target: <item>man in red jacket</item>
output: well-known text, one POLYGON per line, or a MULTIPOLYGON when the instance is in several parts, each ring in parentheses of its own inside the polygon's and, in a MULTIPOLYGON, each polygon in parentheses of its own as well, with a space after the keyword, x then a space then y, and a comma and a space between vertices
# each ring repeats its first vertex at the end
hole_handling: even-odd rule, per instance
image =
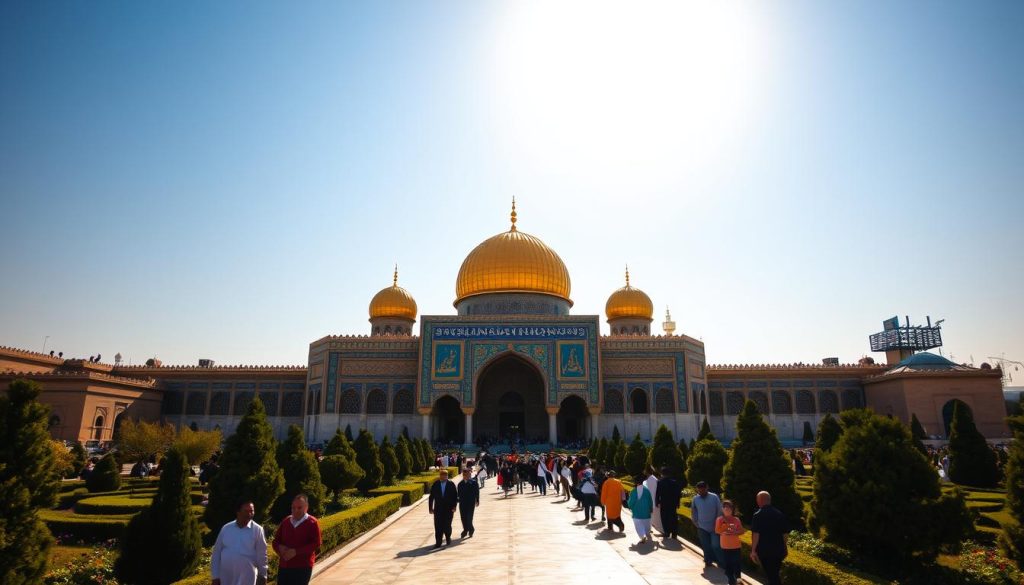
POLYGON ((316 518, 308 514, 308 498, 303 494, 299 494, 292 500, 292 514, 283 520, 274 536, 273 547, 279 557, 278 585, 307 585, 310 580, 316 553, 322 542, 319 524, 316 518))

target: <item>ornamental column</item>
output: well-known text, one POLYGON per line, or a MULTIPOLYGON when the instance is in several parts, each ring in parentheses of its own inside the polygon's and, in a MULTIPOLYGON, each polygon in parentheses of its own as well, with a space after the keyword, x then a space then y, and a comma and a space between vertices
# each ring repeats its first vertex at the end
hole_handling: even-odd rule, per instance
POLYGON ((465 435, 464 444, 467 445, 473 444, 472 418, 475 411, 475 407, 463 407, 461 409, 465 416, 465 435))
POLYGON ((431 430, 431 408, 429 407, 425 408, 421 407, 418 410, 421 415, 422 421, 422 426, 421 437, 428 441, 432 441, 431 430))
POLYGON ((589 416, 587 420, 587 434, 588 438, 592 439, 596 437, 600 434, 599 416, 601 412, 601 406, 588 406, 587 409, 589 413, 589 416))
POLYGON ((554 406, 547 406, 546 410, 548 414, 549 430, 549 442, 553 445, 557 445, 557 414, 560 407, 554 406))

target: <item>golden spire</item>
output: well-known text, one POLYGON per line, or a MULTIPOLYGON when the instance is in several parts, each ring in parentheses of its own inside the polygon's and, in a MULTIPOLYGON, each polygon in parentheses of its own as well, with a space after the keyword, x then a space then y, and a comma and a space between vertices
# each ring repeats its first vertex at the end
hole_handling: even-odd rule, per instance
POLYGON ((397 262, 395 265, 393 279, 393 286, 397 286, 398 271, 397 264, 397 262))
POLYGON ((625 281, 626 287, 630 287, 630 278, 629 276, 628 263, 625 268, 625 281))
POLYGON ((513 195, 512 201, 511 222, 511 226, 510 231, 514 232, 517 231, 516 225, 517 217, 516 209, 515 204, 515 198, 513 195))

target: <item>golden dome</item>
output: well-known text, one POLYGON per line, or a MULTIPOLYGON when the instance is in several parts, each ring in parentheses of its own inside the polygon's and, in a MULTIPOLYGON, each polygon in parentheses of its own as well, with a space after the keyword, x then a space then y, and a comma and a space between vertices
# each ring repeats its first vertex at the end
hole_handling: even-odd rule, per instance
POLYGON ((417 304, 411 294, 405 289, 397 285, 397 265, 394 274, 393 285, 378 292, 372 299, 369 306, 369 314, 371 319, 378 318, 398 318, 415 320, 418 312, 417 304))
POLYGON ((513 200, 510 230, 487 239, 471 251, 462 264, 457 279, 455 304, 471 296, 490 293, 529 293, 550 295, 564 300, 573 305, 570 297, 571 283, 567 268, 557 253, 536 237, 517 230, 515 204, 513 200))
POLYGON ((607 320, 610 321, 621 318, 635 318, 649 320, 653 320, 653 304, 649 296, 641 290, 630 286, 628 267, 626 273, 626 285, 611 294, 606 303, 606 312, 607 320))

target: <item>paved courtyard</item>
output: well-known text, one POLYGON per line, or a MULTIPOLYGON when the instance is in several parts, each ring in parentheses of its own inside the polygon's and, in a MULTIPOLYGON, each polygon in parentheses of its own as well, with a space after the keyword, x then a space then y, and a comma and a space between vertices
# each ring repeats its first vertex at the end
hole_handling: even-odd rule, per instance
POLYGON ((621 585, 638 584, 727 584, 721 569, 714 568, 705 573, 702 558, 678 542, 639 545, 627 510, 623 518, 626 524, 626 534, 604 532, 602 522, 584 524, 581 511, 571 512, 572 503, 562 503, 560 498, 531 494, 527 486, 524 494, 503 498, 491 479, 482 492, 481 503, 474 520, 475 537, 460 540, 461 523, 457 513, 454 520, 452 545, 435 551, 432 520, 424 500, 402 517, 314 579, 315 585, 334 585, 423 584, 435 582, 462 582, 483 585, 513 584, 538 585, 615 582, 621 585))

